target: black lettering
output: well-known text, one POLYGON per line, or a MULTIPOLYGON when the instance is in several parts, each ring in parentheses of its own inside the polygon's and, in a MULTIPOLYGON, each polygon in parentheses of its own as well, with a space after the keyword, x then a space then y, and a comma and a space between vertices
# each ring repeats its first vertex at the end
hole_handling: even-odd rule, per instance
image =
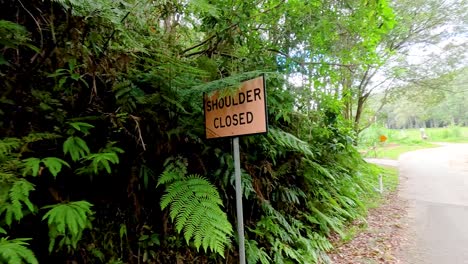
POLYGON ((239 95, 239 104, 243 104, 245 101, 245 94, 242 92, 240 92, 239 95))
POLYGON ((219 121, 220 119, 220 128, 224 128, 225 126, 223 122, 223 120, 220 116, 219 121))
POLYGON ((211 111, 211 101, 209 100, 207 100, 206 105, 207 111, 211 111))
POLYGON ((232 102, 231 99, 232 99, 231 96, 227 96, 226 98, 225 96, 225 103, 226 107, 230 107, 232 102))
POLYGON ((218 104, 217 100, 215 100, 211 102, 212 104, 213 111, 214 110, 218 108, 218 104))
POLYGON ((238 102, 237 102, 235 97, 232 98, 233 102, 233 106, 238 105, 238 102))
POLYGON ((246 114, 247 120, 247 124, 249 124, 253 122, 253 113, 251 112, 247 112, 246 114))
POLYGON ((244 125, 245 123, 244 118, 244 114, 246 113, 243 112, 239 114, 239 121, 240 125, 244 125))
POLYGON ((252 90, 248 90, 246 93, 247 97, 247 102, 252 102, 253 101, 252 98, 252 90))
POLYGON ((226 126, 229 127, 230 127, 232 122, 231 117, 232 116, 227 115, 226 118, 226 126))
POLYGON ((260 88, 255 88, 254 91, 254 96, 255 100, 254 98, 255 101, 258 100, 262 100, 260 95, 261 91, 260 88), (258 95, 258 99, 257 98, 258 95))
POLYGON ((221 110, 224 106, 224 98, 220 98, 219 101, 219 107, 221 110))
POLYGON ((232 116, 233 122, 233 126, 237 126, 239 122, 238 117, 238 115, 237 114, 233 114, 233 118, 232 116))
POLYGON ((214 126, 215 128, 219 128, 219 125, 217 125, 216 121, 220 119, 219 118, 215 118, 214 121, 214 126))

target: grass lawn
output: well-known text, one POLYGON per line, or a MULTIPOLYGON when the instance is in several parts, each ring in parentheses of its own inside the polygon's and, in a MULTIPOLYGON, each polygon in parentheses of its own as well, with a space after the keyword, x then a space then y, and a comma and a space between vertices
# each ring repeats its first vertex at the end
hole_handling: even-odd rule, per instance
POLYGON ((372 148, 366 152, 363 152, 365 157, 372 158, 376 158, 393 159, 397 160, 401 154, 407 152, 426 148, 437 147, 437 145, 427 142, 422 142, 424 143, 416 144, 403 145, 399 144, 383 144, 374 148, 372 148))
POLYGON ((381 127, 371 127, 362 132, 360 142, 359 149, 364 157, 375 158, 380 158, 397 159, 402 153, 425 148, 436 147, 436 145, 431 142, 441 142, 464 143, 468 142, 468 127, 462 127, 452 126, 454 127, 442 128, 431 128, 424 130, 427 136, 426 140, 421 139, 420 129, 404 129, 400 130, 392 129, 388 129, 381 127), (383 143, 378 141, 381 134, 387 136, 387 141, 383 143))

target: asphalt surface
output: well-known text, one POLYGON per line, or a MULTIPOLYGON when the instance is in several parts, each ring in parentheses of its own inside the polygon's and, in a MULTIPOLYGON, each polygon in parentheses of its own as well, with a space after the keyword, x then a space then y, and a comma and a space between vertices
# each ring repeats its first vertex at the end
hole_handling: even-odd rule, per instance
POLYGON ((409 243, 403 249, 403 263, 412 264, 468 264, 468 144, 444 144, 439 148, 425 149, 407 153, 400 156, 399 162, 401 185, 400 195, 409 201, 408 215, 409 235, 409 243))

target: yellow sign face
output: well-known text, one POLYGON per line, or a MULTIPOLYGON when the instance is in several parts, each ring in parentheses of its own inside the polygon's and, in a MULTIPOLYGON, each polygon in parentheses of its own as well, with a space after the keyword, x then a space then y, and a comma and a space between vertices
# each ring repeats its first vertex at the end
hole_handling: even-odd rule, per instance
POLYGON ((263 133, 267 132, 266 104, 264 78, 263 76, 242 83, 238 91, 234 94, 222 95, 219 90, 211 96, 205 95, 204 100, 205 123, 206 139, 215 138, 228 137, 251 134, 263 133))

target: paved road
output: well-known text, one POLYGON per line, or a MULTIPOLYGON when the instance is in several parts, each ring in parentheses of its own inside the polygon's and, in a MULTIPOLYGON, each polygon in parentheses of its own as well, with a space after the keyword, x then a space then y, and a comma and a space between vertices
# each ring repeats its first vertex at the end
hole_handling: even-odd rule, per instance
POLYGON ((401 195, 409 201, 409 223, 412 245, 404 248, 405 263, 412 264, 468 264, 468 144, 445 144, 438 148, 425 149, 403 154, 399 159, 400 175, 402 186, 401 195))

